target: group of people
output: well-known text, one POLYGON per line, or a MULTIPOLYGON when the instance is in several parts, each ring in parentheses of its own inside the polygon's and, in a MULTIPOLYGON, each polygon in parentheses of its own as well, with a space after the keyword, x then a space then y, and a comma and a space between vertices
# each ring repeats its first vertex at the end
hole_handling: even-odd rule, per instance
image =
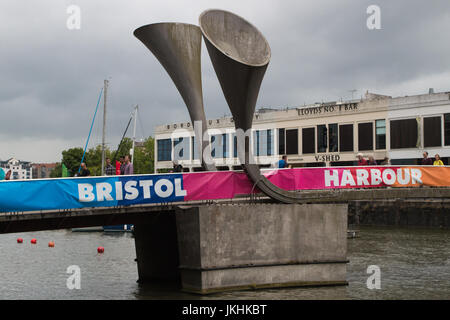
POLYGON ((386 157, 378 164, 377 162, 371 154, 370 156, 369 154, 368 159, 365 159, 362 153, 358 153, 357 156, 358 160, 357 165, 360 166, 366 166, 385 165, 390 165, 390 159, 387 157, 386 157))
POLYGON ((426 151, 423 152, 423 157, 421 163, 423 165, 427 165, 442 166, 444 165, 441 159, 440 158, 439 154, 437 154, 436 153, 435 158, 434 162, 433 159, 428 157, 428 152, 426 151))
MULTIPOLYGON (((130 159, 132 159, 130 155, 121 156, 119 161, 116 161, 116 166, 114 167, 111 162, 111 158, 106 158, 105 174, 109 176, 116 175, 130 175, 134 174, 134 169, 130 159)), ((90 176, 91 174, 89 169, 87 168, 86 163, 82 162, 81 165, 81 171, 75 176, 83 177, 90 176)))
MULTIPOLYGON (((428 153, 429 152, 425 151, 423 153, 423 157, 421 161, 421 165, 425 165, 444 166, 443 162, 440 158, 439 154, 435 154, 435 158, 434 162, 433 159, 428 157, 428 153)), ((358 166, 374 165, 378 165, 377 161, 375 160, 373 156, 369 156, 367 160, 364 157, 362 153, 358 153, 357 155, 358 161, 358 166)), ((390 165, 389 157, 388 159, 387 157, 379 164, 382 165, 390 165)))
MULTIPOLYGON (((363 153, 358 153, 357 156, 358 160, 357 165, 360 166, 364 166, 387 165, 391 165, 390 160, 387 156, 378 164, 372 155, 369 155, 367 159, 365 159, 363 153)), ((423 158, 421 162, 422 165, 427 165, 442 166, 444 165, 438 153, 435 156, 434 162, 433 159, 428 157, 428 152, 424 151, 423 154, 423 158)), ((283 155, 281 159, 277 163, 277 168, 288 168, 289 166, 287 162, 287 156, 283 155)))

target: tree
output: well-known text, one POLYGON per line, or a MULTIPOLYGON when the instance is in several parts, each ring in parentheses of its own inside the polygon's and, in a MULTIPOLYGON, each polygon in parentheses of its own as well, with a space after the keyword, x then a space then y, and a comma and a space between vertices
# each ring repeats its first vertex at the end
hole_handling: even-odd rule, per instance
POLYGON ((83 149, 81 148, 73 148, 66 150, 62 151, 62 161, 68 169, 70 176, 74 176, 78 171, 81 161, 83 154, 83 149))
MULTIPOLYGON (((101 174, 102 158, 102 149, 101 145, 99 145, 94 148, 89 149, 86 153, 85 157, 85 161, 88 168, 89 169, 92 176, 100 176, 101 174)), ((107 158, 111 158, 111 153, 110 151, 107 147, 105 150, 105 161, 106 159, 107 158)))
POLYGON ((130 151, 132 147, 132 139, 125 137, 122 142, 117 152, 112 155, 116 154, 115 155, 115 159, 111 159, 112 161, 115 160, 119 160, 120 158, 130 154, 130 151))
POLYGON ((62 177, 62 167, 61 163, 57 163, 55 167, 50 173, 50 177, 53 178, 57 178, 62 177))
MULTIPOLYGON (((134 157, 134 174, 145 174, 154 173, 154 137, 149 137, 143 141, 143 146, 135 146, 134 157)), ((62 151, 62 162, 60 163, 52 170, 51 177, 62 177, 61 169, 62 164, 63 162, 68 169, 69 175, 73 176, 78 172, 83 154, 83 148, 71 148, 66 150, 62 151)), ((84 160, 92 176, 101 176, 101 165, 102 153, 101 146, 99 145, 90 149, 86 152, 84 160)), ((106 149, 106 158, 110 158, 114 166, 114 160, 118 160, 122 156, 129 154, 132 147, 132 140, 125 137, 118 151, 106 149)))
POLYGON ((154 173, 154 137, 148 137, 144 142, 142 147, 135 147, 134 156, 134 174, 145 174, 154 173))

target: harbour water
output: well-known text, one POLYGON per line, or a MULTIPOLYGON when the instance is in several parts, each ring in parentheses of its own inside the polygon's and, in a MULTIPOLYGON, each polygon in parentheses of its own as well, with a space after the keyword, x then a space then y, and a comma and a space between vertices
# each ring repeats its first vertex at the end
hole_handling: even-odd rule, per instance
POLYGON ((77 233, 66 230, 0 235, 0 299, 248 299, 424 299, 450 299, 450 230, 433 229, 373 227, 360 228, 359 238, 348 239, 348 255, 349 261, 347 278, 350 285, 337 287, 277 289, 220 293, 207 296, 202 296, 183 293, 176 286, 154 285, 142 287, 136 283, 137 278, 136 255, 132 234, 94 232, 84 233, 77 233), (381 289, 368 289, 366 283, 369 276, 366 269, 371 265, 379 266, 381 273, 381 289), (67 280, 73 273, 67 273, 68 266, 78 266, 81 272, 80 289, 68 289, 67 280), (100 245, 105 248, 104 254, 98 254, 97 249, 100 245), (49 248, 48 241, 55 241, 55 247, 49 248), (21 245, 16 242, 18 237, 25 239, 21 245), (37 238, 37 245, 29 243, 32 238, 37 238))

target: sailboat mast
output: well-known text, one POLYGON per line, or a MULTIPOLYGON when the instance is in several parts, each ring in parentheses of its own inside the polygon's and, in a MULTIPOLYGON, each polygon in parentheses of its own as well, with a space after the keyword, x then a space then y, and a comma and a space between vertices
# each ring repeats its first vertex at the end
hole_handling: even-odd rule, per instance
POLYGON ((132 148, 131 161, 134 167, 134 153, 135 149, 136 131, 136 125, 137 115, 138 105, 136 105, 134 113, 134 120, 133 135, 132 148))
POLYGON ((103 121, 102 140, 102 155, 101 172, 101 176, 105 175, 105 146, 106 126, 106 120, 107 100, 107 94, 108 80, 104 79, 104 104, 103 121))

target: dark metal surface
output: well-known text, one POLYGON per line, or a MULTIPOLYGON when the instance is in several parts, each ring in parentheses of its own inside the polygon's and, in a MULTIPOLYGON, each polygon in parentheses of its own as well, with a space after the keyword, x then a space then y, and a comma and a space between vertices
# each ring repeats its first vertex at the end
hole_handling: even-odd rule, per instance
MULTIPOLYGON (((202 121, 202 135, 207 129, 206 118, 203 103, 201 72, 201 33, 199 27, 194 25, 181 23, 157 23, 143 26, 135 30, 134 34, 155 56, 165 69, 175 84, 187 107, 193 124, 197 121, 202 121)), ((211 154, 208 140, 196 144, 199 149, 199 155, 202 154, 202 149, 207 155, 211 154)), ((208 170, 215 170, 215 166, 209 161, 205 162, 202 158, 202 165, 208 170)), ((196 141, 200 141, 198 136, 196 141)))
MULTIPOLYGON (((199 23, 211 59, 225 97, 233 116, 236 130, 241 129, 245 132, 252 127, 252 123, 257 99, 261 83, 270 60, 271 54, 269 44, 259 30, 241 17, 227 11, 213 9, 204 11, 200 16, 199 23)), ((286 203, 298 203, 302 198, 300 193, 288 191, 277 187, 261 174, 259 167, 253 160, 253 156, 250 149, 249 136, 244 137, 237 132, 238 141, 245 141, 245 146, 238 147, 238 156, 247 174, 260 190, 273 199, 286 203)))

